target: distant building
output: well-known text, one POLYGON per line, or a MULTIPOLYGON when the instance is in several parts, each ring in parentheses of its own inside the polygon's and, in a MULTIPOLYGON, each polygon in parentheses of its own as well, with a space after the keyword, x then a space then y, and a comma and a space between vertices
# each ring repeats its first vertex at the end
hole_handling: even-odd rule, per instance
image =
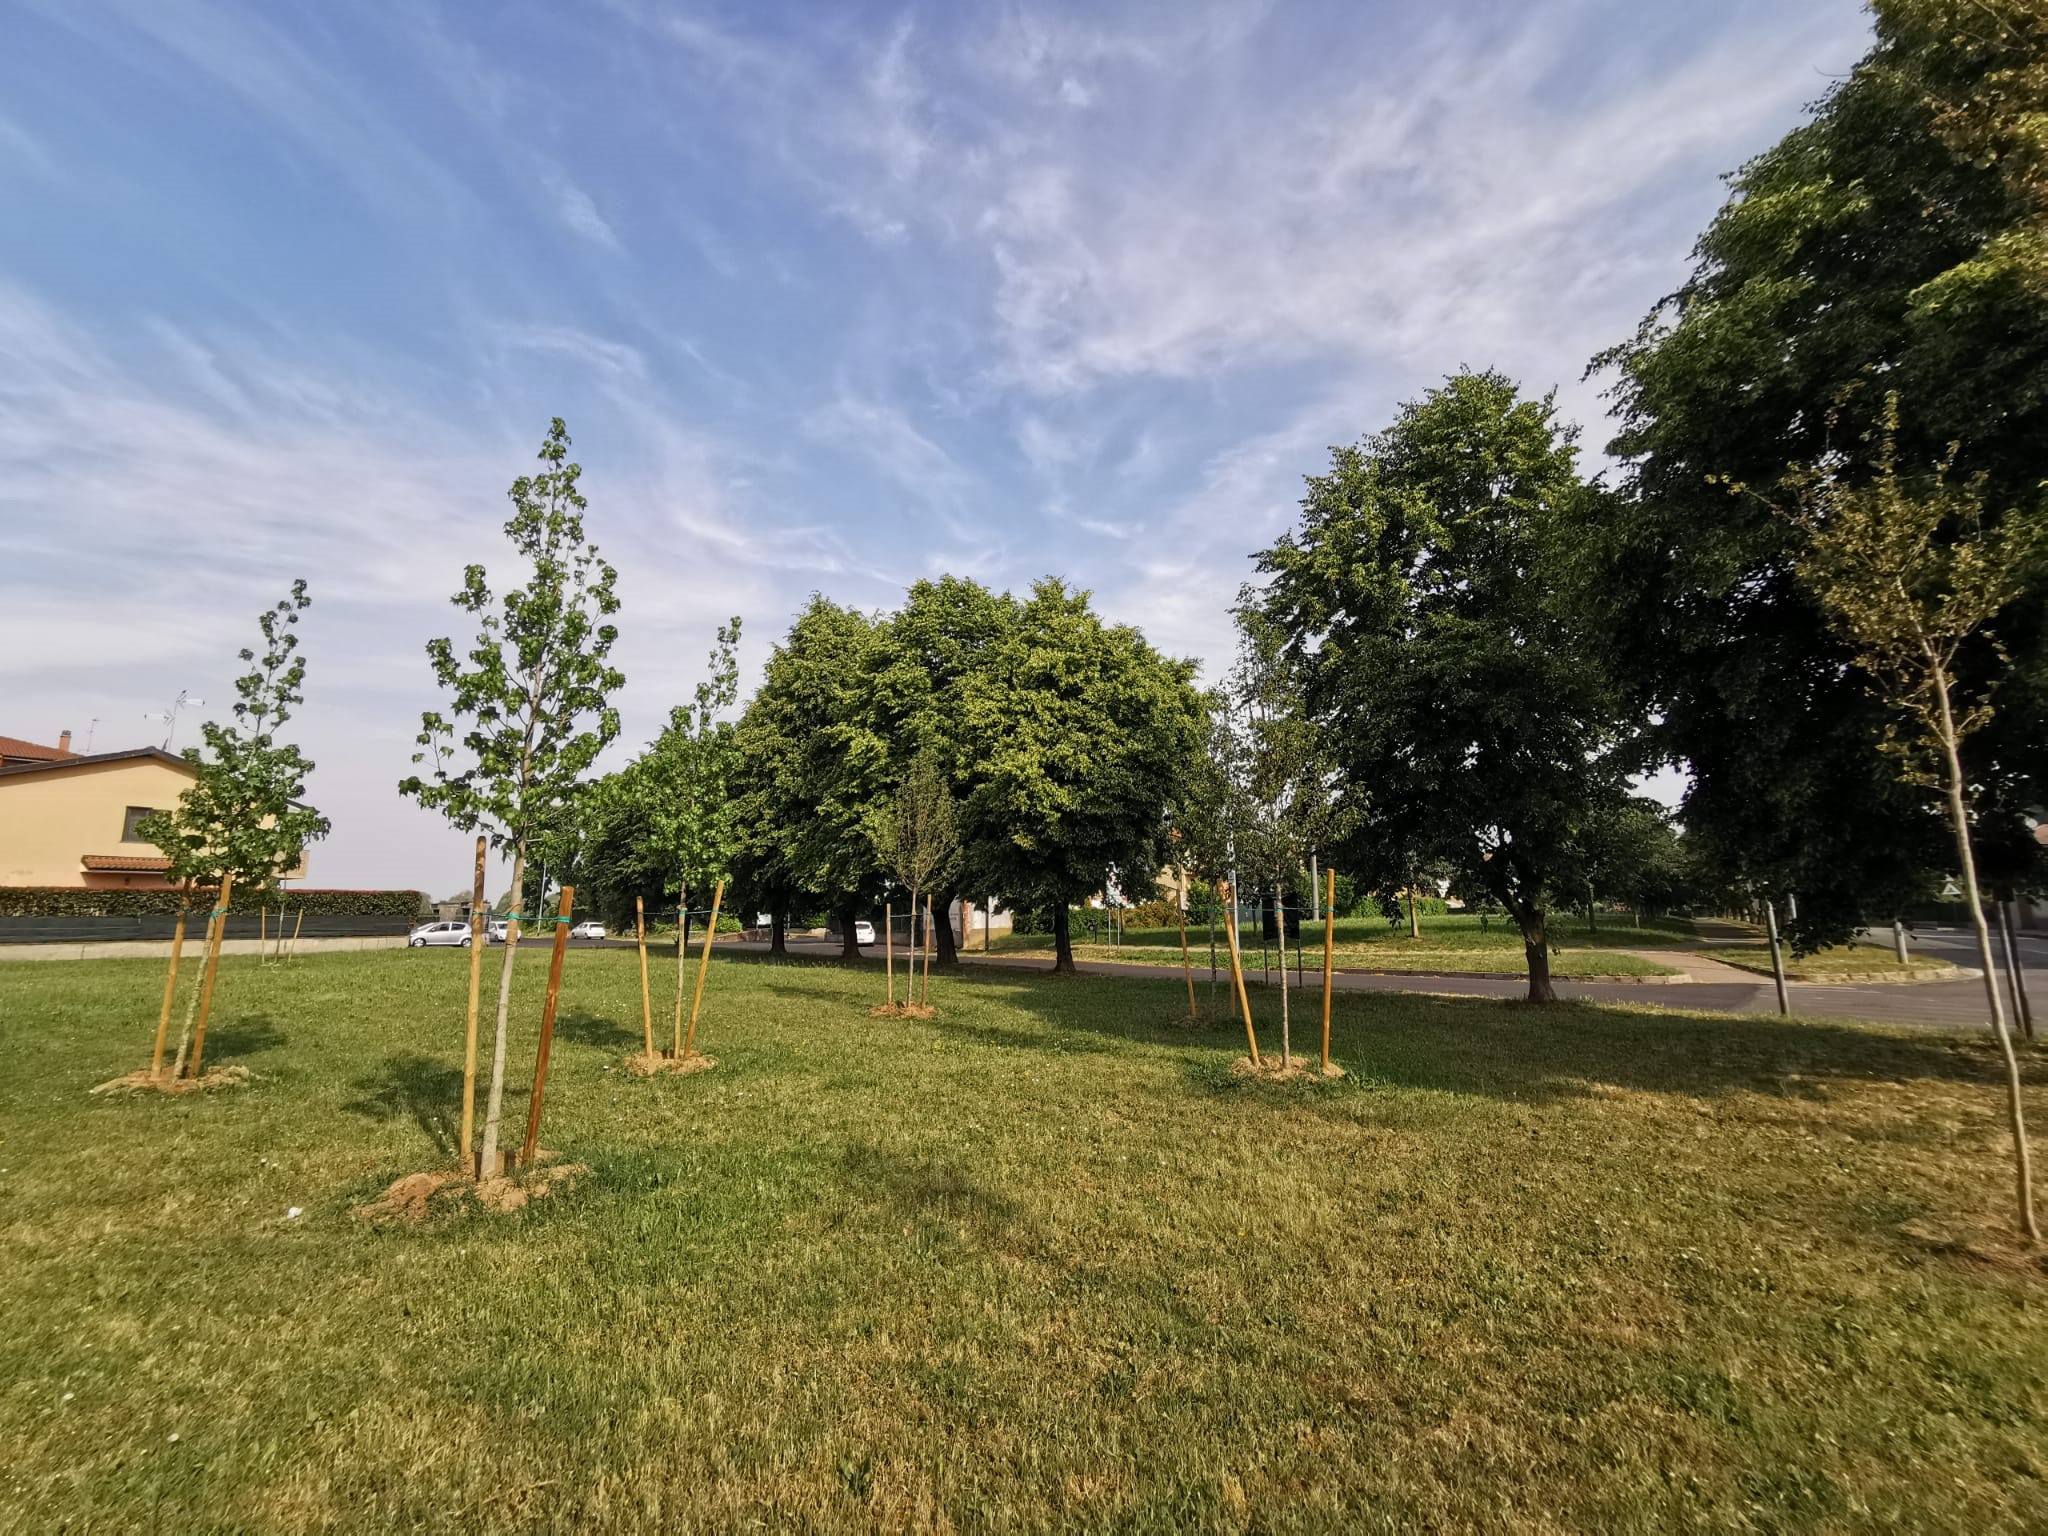
MULTIPOLYGON (((197 775, 178 755, 154 747, 88 755, 70 753, 67 732, 56 750, 0 737, 0 872, 0 884, 94 888, 163 888, 169 860, 137 834, 137 825, 153 812, 172 809, 197 775), (42 757, 14 752, 21 747, 42 757)), ((306 874, 304 859, 286 878, 301 879, 306 874)))
POLYGON ((71 732, 67 729, 61 733, 58 743, 54 748, 11 737, 0 736, 0 767, 13 766, 28 763, 42 763, 65 760, 79 756, 70 749, 71 732))

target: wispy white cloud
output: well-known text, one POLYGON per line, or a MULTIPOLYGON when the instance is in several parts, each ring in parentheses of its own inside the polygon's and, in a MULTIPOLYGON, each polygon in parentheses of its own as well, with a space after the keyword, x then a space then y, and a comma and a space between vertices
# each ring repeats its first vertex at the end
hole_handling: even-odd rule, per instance
POLYGON ((549 167, 542 172, 542 182, 552 201, 555 213, 566 228, 585 239, 611 249, 618 249, 619 243, 617 233, 600 212, 589 194, 556 169, 549 167))
POLYGON ((806 431, 820 440, 859 455, 922 502, 937 506, 955 505, 968 486, 970 478, 948 452, 920 431, 898 405, 844 392, 805 420, 806 431))

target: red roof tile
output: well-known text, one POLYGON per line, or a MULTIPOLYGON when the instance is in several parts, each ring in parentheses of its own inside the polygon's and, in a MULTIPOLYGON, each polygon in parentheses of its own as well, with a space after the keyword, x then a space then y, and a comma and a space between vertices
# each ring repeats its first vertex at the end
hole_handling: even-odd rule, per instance
POLYGON ((66 749, 41 745, 17 738, 0 735, 0 761, 19 760, 52 761, 67 759, 79 755, 66 749))

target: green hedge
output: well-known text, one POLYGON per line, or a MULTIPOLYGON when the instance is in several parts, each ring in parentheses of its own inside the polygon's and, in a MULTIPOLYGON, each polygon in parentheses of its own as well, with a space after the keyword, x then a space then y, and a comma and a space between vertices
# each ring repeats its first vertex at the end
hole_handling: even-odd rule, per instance
MULTIPOLYGON (((170 889, 93 889, 66 887, 0 886, 0 917, 124 917, 176 913, 183 899, 182 892, 170 889)), ((426 905, 424 893, 414 890, 288 890, 263 897, 236 891, 230 909, 254 913, 260 906, 275 911, 281 903, 289 912, 312 915, 416 917, 426 905)))

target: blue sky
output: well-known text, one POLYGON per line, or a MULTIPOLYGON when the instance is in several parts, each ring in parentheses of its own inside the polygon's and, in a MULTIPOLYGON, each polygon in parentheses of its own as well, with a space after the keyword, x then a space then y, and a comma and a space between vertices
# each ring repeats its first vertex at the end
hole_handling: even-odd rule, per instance
POLYGON ((464 839, 396 797, 421 709, 434 703, 423 643, 461 628, 446 601, 468 559, 509 576, 497 528, 552 414, 569 420, 598 540, 622 571, 625 756, 690 689, 719 618, 743 615, 749 677, 809 591, 883 608, 914 578, 947 570, 1006 587, 1058 572, 1168 650, 1222 662, 1247 555, 1289 524, 1301 477, 1449 370, 1493 365, 1559 397, 1596 449, 1606 436, 1585 364, 1677 284, 1727 171, 1778 137, 1868 42, 1852 0, 1403 0, 1114 4, 242 3, 205 0, 14 0, 0 70, 0 732, 48 741, 67 726, 102 751, 161 739, 145 716, 182 688, 222 704, 257 611, 305 574, 310 695, 299 725, 335 835, 314 852, 314 884, 458 886, 464 839))

